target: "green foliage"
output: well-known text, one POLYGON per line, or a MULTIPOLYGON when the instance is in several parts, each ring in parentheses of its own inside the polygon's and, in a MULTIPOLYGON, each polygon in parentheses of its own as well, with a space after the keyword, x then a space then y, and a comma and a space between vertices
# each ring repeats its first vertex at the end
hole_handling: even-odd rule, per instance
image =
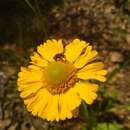
POLYGON ((128 105, 126 106, 127 110, 130 110, 130 105, 128 105))
POLYGON ((113 86, 111 92, 107 91, 104 93, 105 96, 110 98, 114 100, 118 100, 117 99, 119 95, 119 91, 113 86))
POLYGON ((97 127, 92 130, 124 130, 122 125, 115 123, 98 123, 97 127))

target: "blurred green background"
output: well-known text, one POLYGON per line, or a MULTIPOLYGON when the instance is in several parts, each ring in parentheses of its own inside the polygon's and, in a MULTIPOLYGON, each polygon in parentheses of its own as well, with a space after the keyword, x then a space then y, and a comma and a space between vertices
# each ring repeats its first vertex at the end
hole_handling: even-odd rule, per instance
POLYGON ((102 130, 130 130, 130 0, 0 0, 0 130, 62 130, 102 130), (46 121, 42 121, 38 119, 30 118, 30 114, 26 110, 18 94, 16 82, 17 78, 17 73, 21 65, 26 66, 28 63, 29 57, 36 48, 36 46, 42 43, 49 38, 53 38, 57 39, 61 38, 66 41, 72 40, 74 38, 79 38, 91 43, 99 52, 100 58, 105 64, 109 72, 107 81, 104 85, 100 83, 101 88, 98 94, 98 98, 93 105, 89 106, 82 104, 80 116, 77 118, 58 123, 54 122, 50 123, 46 121))

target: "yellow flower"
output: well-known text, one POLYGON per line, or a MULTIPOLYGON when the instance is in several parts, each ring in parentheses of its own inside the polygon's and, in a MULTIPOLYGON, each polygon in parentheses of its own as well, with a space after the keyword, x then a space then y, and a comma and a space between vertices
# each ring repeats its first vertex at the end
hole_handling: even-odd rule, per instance
POLYGON ((90 78, 104 82, 106 80, 105 76, 108 72, 104 69, 104 64, 101 62, 95 60, 97 56, 97 51, 92 49, 90 45, 84 41, 77 39, 75 39, 63 48, 62 40, 58 40, 52 39, 53 40, 48 40, 43 44, 37 47, 37 51, 31 57, 30 65, 26 68, 21 66, 21 71, 18 75, 18 89, 20 92, 20 96, 22 97, 27 108, 34 116, 40 117, 49 121, 54 121, 65 120, 66 118, 70 119, 70 118, 74 117, 74 111, 80 106, 82 99, 88 104, 92 104, 94 100, 95 100, 97 96, 96 92, 98 89, 98 85, 93 83, 89 82, 90 78))

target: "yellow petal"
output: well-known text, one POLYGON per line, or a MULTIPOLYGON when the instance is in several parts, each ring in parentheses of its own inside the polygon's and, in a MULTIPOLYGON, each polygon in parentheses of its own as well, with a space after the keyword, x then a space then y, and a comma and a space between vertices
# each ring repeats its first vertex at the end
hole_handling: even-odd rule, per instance
POLYGON ((75 84, 74 88, 77 92, 77 93, 80 97, 82 99, 88 104, 92 104, 95 99, 96 99, 97 95, 95 92, 98 90, 98 86, 95 84, 90 83, 86 82, 82 83, 84 82, 79 82, 81 83, 76 83, 76 86, 75 84))
POLYGON ((81 104, 81 100, 79 96, 77 94, 75 90, 76 89, 71 88, 65 93, 64 98, 65 96, 65 100, 69 110, 71 110, 71 111, 75 109, 81 104))
POLYGON ((27 83, 21 84, 23 83, 18 83, 18 90, 21 91, 30 91, 30 93, 34 93, 35 92, 41 88, 45 86, 43 82, 36 82, 32 83, 27 83))
POLYGON ((96 63, 92 63, 87 65, 82 69, 77 72, 77 77, 80 79, 86 80, 91 79, 95 79, 103 82, 106 81, 105 74, 106 76, 107 72, 104 68, 103 70, 104 64, 101 62, 94 62, 96 63))
POLYGON ((102 62, 93 62, 95 63, 91 63, 85 66, 85 67, 80 70, 79 71, 79 72, 92 71, 94 71, 92 72, 100 70, 104 68, 104 63, 102 62))
POLYGON ((46 118, 45 113, 44 112, 48 104, 51 100, 52 99, 52 95, 49 93, 47 89, 43 89, 43 90, 38 93, 40 93, 42 98, 41 98, 40 102, 39 107, 40 108, 38 112, 38 116, 44 119, 46 118))
POLYGON ((41 82, 27 83, 29 84, 25 83, 27 84, 18 83, 18 90, 20 91, 20 95, 22 98, 26 98, 30 97, 35 94, 40 90, 46 87, 47 83, 46 82, 42 82, 41 80, 41 82))
MULTIPOLYGON (((30 109, 33 115, 36 116, 37 116, 40 108, 41 106, 42 108, 41 104, 43 104, 42 99, 44 97, 39 94, 39 95, 35 97, 37 97, 35 101, 34 102, 30 104, 30 109)), ((28 105, 27 109, 29 107, 28 105)))
POLYGON ((39 46, 38 46, 37 50, 39 54, 44 58, 42 59, 45 59, 49 61, 54 61, 54 59, 53 59, 55 55, 63 52, 63 45, 61 40, 57 40, 59 41, 52 39, 54 40, 47 40, 47 42, 43 44, 42 44, 39 46))
POLYGON ((29 65, 28 68, 28 70, 33 71, 41 71, 41 68, 35 65, 29 65))
POLYGON ((77 68, 81 68, 86 64, 96 59, 97 53, 98 55, 97 51, 93 50, 92 51, 92 46, 88 46, 84 54, 79 57, 74 64, 75 67, 77 68))
POLYGON ((31 106, 34 106, 36 103, 36 101, 38 97, 35 95, 32 96, 28 98, 26 98, 23 100, 25 105, 26 105, 28 111, 31 112, 33 107, 31 106))
POLYGON ((45 118, 49 121, 55 121, 53 120, 59 121, 59 111, 58 107, 59 103, 59 95, 52 95, 50 100, 47 105, 46 108, 45 107, 43 114, 44 112, 45 118))
POLYGON ((105 82, 106 81, 106 77, 104 76, 108 73, 107 72, 106 70, 101 70, 103 71, 98 71, 94 72, 90 71, 80 72, 82 73, 77 73, 77 77, 80 79, 86 80, 91 79, 99 80, 100 81, 105 82))
POLYGON ((44 67, 47 66, 48 62, 39 55, 38 53, 34 52, 33 56, 31 56, 31 62, 29 62, 40 67, 44 67))
POLYGON ((89 44, 84 41, 80 41, 79 39, 76 39, 74 40, 69 44, 66 46, 65 51, 65 55, 66 59, 70 62, 74 62, 79 56, 82 52, 84 48, 89 44))
POLYGON ((67 117, 68 119, 72 118, 72 114, 70 110, 68 108, 67 104, 65 100, 65 96, 66 95, 62 94, 59 96, 59 117, 61 120, 65 120, 67 117))
POLYGON ((38 68, 40 67, 36 67, 32 65, 27 68, 22 67, 21 70, 21 72, 19 72, 18 77, 19 77, 17 81, 18 89, 20 92, 21 90, 20 96, 24 98, 30 96, 35 93, 40 89, 46 85, 44 81, 43 83, 43 72, 38 68))
POLYGON ((41 70, 37 70, 37 71, 34 69, 33 69, 22 67, 21 70, 22 71, 18 73, 18 82, 24 84, 25 83, 29 83, 38 82, 42 81, 43 76, 43 72, 41 70))
POLYGON ((41 89, 41 90, 37 92, 37 94, 31 97, 24 100, 24 102, 27 106, 28 111, 31 111, 33 115, 37 116, 38 114, 39 117, 46 118, 42 116, 44 115, 42 115, 43 112, 51 97, 51 94, 45 89, 41 89))

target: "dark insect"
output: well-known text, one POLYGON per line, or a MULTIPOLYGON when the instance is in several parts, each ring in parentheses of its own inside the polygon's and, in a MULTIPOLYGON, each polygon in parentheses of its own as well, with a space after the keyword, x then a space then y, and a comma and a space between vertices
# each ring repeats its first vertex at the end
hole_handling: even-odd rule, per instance
POLYGON ((63 61, 64 60, 64 56, 61 52, 60 54, 56 54, 54 57, 54 60, 59 61, 63 61))

